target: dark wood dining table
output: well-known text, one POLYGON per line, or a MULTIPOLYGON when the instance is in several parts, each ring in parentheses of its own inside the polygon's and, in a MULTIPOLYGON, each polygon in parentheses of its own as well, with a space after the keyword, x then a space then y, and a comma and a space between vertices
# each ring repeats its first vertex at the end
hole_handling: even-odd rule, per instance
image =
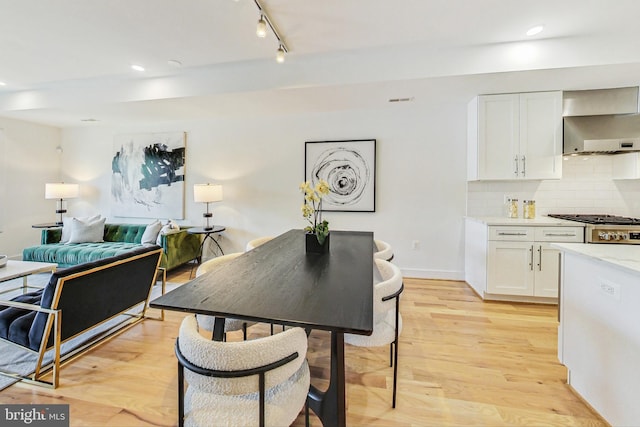
MULTIPOLYGON (((291 230, 152 301, 150 307, 253 321, 331 331, 331 354, 329 387, 323 391, 311 386, 309 392, 309 405, 325 426, 346 426, 344 333, 370 335, 373 330, 373 294, 374 266, 372 253, 375 247, 372 232, 354 231, 331 231, 330 251, 326 254, 305 253, 305 231, 291 230)), ((223 339, 224 319, 217 319, 214 329, 214 339, 223 339)))

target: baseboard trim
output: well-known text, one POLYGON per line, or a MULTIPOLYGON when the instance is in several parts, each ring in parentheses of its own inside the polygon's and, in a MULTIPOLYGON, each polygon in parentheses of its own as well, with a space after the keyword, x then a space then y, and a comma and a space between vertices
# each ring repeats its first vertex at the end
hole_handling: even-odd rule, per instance
POLYGON ((403 276, 406 277, 424 279, 448 280, 459 281, 464 281, 464 272, 460 271, 436 270, 415 269, 405 268, 402 271, 403 276))

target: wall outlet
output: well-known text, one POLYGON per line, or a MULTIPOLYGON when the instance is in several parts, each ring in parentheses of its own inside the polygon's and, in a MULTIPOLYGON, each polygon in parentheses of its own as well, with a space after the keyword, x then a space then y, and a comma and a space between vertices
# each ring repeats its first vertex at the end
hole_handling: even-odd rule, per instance
POLYGON ((420 241, 418 240, 413 240, 412 243, 412 250, 419 250, 420 246, 420 241))
POLYGON ((606 295, 607 295, 614 298, 614 299, 619 300, 620 296, 620 286, 619 284, 608 281, 602 280, 601 278, 600 287, 600 291, 606 295))
POLYGON ((505 194, 503 197, 503 204, 506 204, 510 202, 513 197, 510 195, 505 194))

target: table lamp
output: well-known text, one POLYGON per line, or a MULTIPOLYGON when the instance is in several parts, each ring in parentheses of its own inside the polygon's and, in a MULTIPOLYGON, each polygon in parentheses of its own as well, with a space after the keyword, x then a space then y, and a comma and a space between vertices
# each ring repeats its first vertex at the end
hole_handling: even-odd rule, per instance
POLYGON ((60 218, 56 225, 63 225, 63 221, 62 218, 63 214, 67 212, 63 205, 64 199, 77 198, 79 193, 79 184, 59 183, 45 183, 45 199, 59 199, 59 206, 57 206, 56 213, 60 215, 60 218))
POLYGON ((194 201, 197 203, 206 203, 206 213, 202 214, 205 219, 206 217, 206 225, 204 229, 207 231, 214 229, 209 223, 210 218, 212 218, 212 214, 209 210, 209 204, 213 202, 223 201, 223 193, 221 185, 215 185, 206 183, 208 184, 194 184, 194 201))

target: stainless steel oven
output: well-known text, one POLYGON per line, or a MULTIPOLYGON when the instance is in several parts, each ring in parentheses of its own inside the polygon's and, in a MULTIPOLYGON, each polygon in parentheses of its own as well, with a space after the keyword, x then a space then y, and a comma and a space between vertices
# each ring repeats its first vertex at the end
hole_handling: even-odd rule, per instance
POLYGON ((640 219, 613 215, 585 214, 550 214, 547 216, 561 219, 585 223, 585 243, 591 243, 618 244, 640 244, 640 219))

